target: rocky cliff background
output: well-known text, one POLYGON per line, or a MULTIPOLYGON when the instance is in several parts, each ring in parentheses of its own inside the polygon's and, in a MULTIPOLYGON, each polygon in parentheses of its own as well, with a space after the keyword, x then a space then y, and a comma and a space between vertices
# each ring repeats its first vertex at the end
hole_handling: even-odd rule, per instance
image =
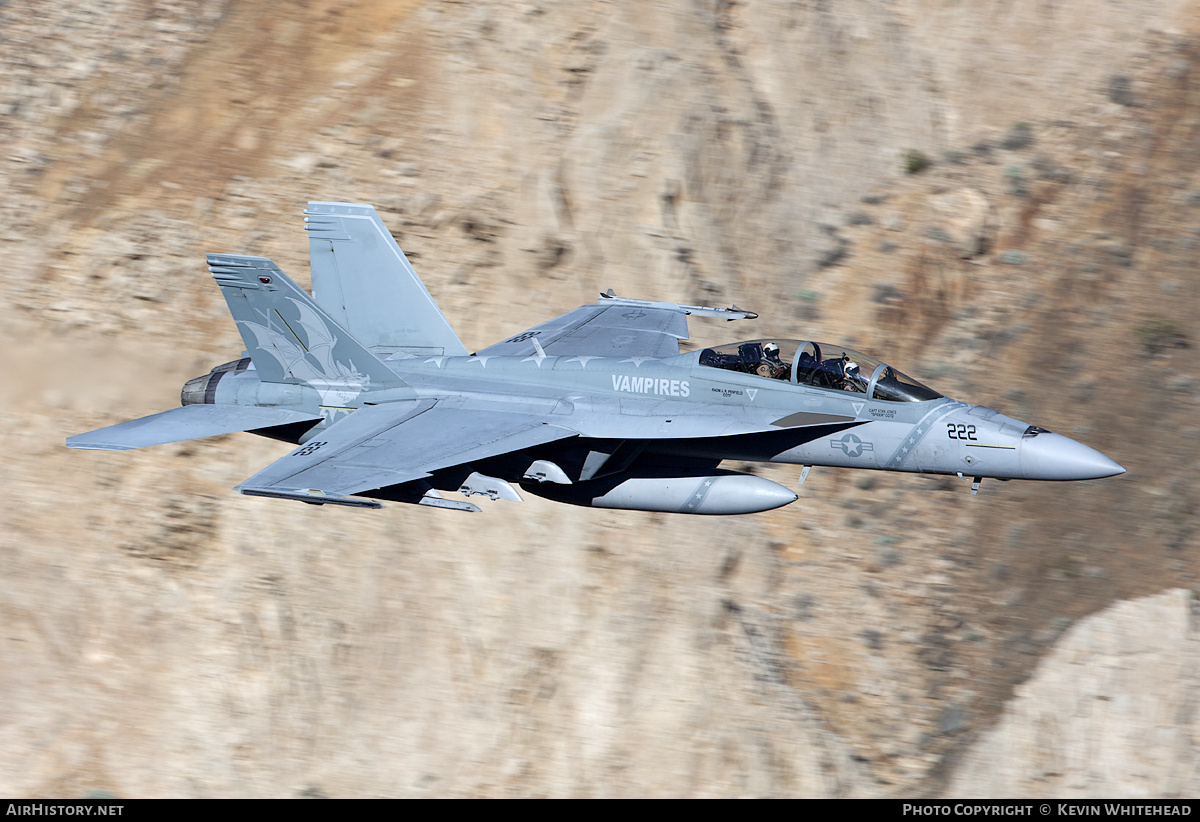
MULTIPOLYGON (((367 0, 142 2, 10 2, 0 5, 0 290, 5 501, 0 514, 0 794, 34 796, 412 796, 416 795, 1193 796, 1200 792, 1196 605, 1200 395, 1194 345, 1200 334, 1200 5, 1193 1, 850 2, 469 3, 367 0), (571 509, 534 498, 468 515, 396 505, 379 512, 331 510, 238 496, 229 489, 288 448, 243 434, 120 454, 67 451, 65 436, 177 405, 181 382, 239 354, 241 342, 203 263, 207 250, 269 255, 303 284, 308 264, 300 211, 309 198, 374 203, 470 350, 614 290, 626 296, 757 309, 755 324, 692 323, 695 346, 769 334, 846 341, 959 398, 985 404, 1092 444, 1129 468, 1122 478, 1079 484, 986 483, 976 498, 960 480, 814 469, 795 504, 769 514, 717 519, 571 509)), ((758 467, 764 475, 794 487, 796 468, 758 467)))

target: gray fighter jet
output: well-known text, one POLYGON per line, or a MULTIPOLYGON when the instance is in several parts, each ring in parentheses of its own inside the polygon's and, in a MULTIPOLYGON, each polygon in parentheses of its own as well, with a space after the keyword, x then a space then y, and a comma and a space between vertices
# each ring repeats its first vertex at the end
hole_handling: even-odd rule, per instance
POLYGON ((800 483, 813 465, 969 476, 975 494, 982 479, 1090 480, 1124 473, 1122 466, 1086 445, 988 409, 948 398, 884 363, 838 344, 808 340, 759 339, 679 354, 689 315, 730 320, 756 318, 750 311, 625 299, 612 294, 472 354, 457 337, 374 209, 368 205, 314 201, 307 211, 313 290, 311 297, 267 258, 213 253, 207 260, 248 349, 245 355, 185 384, 180 408, 69 438, 71 448, 121 450, 242 431, 296 443, 297 449, 237 486, 244 495, 379 508, 381 499, 477 512, 474 503, 443 496, 443 491, 520 501, 517 486, 534 495, 583 506, 696 514, 737 514, 771 510, 798 498, 791 490, 765 478, 718 468, 723 459, 801 464, 800 483))

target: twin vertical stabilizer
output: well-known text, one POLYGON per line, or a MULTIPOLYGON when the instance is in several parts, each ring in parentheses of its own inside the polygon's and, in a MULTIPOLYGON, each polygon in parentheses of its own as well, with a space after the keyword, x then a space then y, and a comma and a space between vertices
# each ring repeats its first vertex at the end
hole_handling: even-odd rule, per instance
POLYGON ((244 255, 210 254, 207 258, 212 275, 220 287, 260 378, 264 382, 338 386, 344 392, 360 393, 366 390, 401 387, 406 384, 371 352, 267 258, 244 255))
POLYGON ((316 302, 368 349, 383 357, 400 351, 415 354, 460 356, 468 354, 374 208, 370 205, 328 202, 310 202, 306 214, 305 227, 309 234, 313 296, 316 302))

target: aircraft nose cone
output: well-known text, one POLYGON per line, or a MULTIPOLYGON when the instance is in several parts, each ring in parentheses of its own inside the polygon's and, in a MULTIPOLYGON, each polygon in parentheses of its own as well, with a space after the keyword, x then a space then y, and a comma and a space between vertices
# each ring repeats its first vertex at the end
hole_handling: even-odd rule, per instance
POLYGON ((1024 478, 1039 480, 1080 480, 1104 478, 1125 473, 1125 469, 1118 463, 1096 450, 1063 436, 1047 432, 1023 439, 1020 448, 1020 465, 1024 478))

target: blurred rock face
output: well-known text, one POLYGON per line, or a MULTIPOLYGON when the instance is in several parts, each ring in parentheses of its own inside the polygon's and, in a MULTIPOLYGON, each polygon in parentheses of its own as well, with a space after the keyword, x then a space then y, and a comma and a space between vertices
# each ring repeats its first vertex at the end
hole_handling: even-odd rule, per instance
POLYGON ((1199 645, 1195 622, 1195 595, 1180 589, 1120 604, 1071 628, 1018 691, 999 723, 973 746, 951 782, 951 794, 968 796, 1033 795, 1048 788, 1055 796, 1083 798, 1115 793, 1124 796, 1182 797, 1196 790, 1192 766, 1197 757, 1192 734, 1199 645))
MULTIPOLYGON (((114 3, 92 8, 49 3, 1 7, 4 277, 0 281, 9 500, 0 517, 2 623, 0 793, 11 795, 639 795, 881 795, 1023 793, 1053 767, 1061 795, 1085 795, 1094 783, 1070 739, 1091 738, 1095 714, 1073 714, 1047 730, 1038 718, 1070 695, 1038 683, 1108 665, 1103 647, 1068 653, 1093 612, 1196 579, 1196 316, 1198 59, 1195 4, 1015 3, 1000 11, 975 6, 679 3, 468 4, 310 1, 281 16, 275 3, 114 3), (762 335, 844 340, 961 399, 979 402, 1089 442, 1131 468, 1119 481, 1058 486, 987 483, 977 499, 952 480, 815 471, 796 504, 769 514, 718 520, 495 503, 476 517, 393 506, 382 512, 333 511, 240 497, 228 490, 287 447, 242 435, 127 454, 67 453, 64 436, 176 405, 181 382, 238 353, 241 343, 202 261, 206 250, 266 254, 303 282, 308 254, 299 212, 308 198, 374 202, 468 347, 475 349, 614 289, 625 296, 749 307, 763 315, 754 328, 692 323, 698 345, 762 335), (999 744, 1013 760, 1002 773, 989 767, 999 744)), ((1172 780, 1119 783, 1127 793, 1193 793, 1194 750, 1146 730, 1150 713, 1127 710, 1110 720, 1155 749, 1172 780)), ((1183 735, 1195 670, 1148 653, 1145 686, 1183 735)), ((1098 618, 1131 641, 1157 630, 1152 601, 1118 605, 1098 618)), ((778 482, 795 483, 787 469, 761 469, 778 482)), ((1115 679, 1095 693, 1132 692, 1115 679)))

